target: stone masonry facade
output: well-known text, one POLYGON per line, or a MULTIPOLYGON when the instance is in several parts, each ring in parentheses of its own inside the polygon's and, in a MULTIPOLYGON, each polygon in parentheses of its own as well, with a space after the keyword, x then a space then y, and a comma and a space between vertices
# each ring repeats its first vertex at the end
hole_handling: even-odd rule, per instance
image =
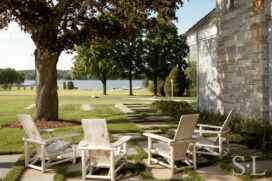
POLYGON ((269 120, 269 59, 268 24, 271 20, 271 0, 216 0, 216 7, 218 15, 217 24, 217 53, 218 59, 217 64, 219 91, 219 93, 217 102, 219 111, 226 113, 231 109, 235 109, 236 113, 242 117, 253 119, 266 122, 269 120))

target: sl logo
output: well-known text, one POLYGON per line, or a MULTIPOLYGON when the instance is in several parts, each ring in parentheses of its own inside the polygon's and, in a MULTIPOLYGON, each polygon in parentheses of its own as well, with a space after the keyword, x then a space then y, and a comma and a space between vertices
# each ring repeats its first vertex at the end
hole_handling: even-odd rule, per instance
MULTIPOLYGON (((232 171, 234 175, 244 175, 245 173, 245 169, 244 165, 243 165, 236 161, 237 158, 240 158, 244 163, 244 156, 235 156, 232 160, 233 164, 241 170, 241 172, 240 173, 236 173, 233 168, 233 171, 232 171)), ((247 169, 248 168, 252 167, 252 171, 250 175, 261 175, 261 176, 265 175, 266 171, 266 170, 262 173, 256 173, 256 160, 257 156, 251 156, 252 160, 252 166, 251 164, 247 164, 245 165, 247 169)))

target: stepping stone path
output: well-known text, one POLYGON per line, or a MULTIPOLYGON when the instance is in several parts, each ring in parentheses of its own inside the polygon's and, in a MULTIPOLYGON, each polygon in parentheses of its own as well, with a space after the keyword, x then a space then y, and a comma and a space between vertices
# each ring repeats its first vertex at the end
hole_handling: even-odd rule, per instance
POLYGON ((124 136, 132 136, 132 139, 139 138, 143 137, 142 136, 140 133, 114 133, 116 134, 112 134, 112 137, 116 139, 119 139, 124 136))
POLYGON ((0 155, 0 179, 5 177, 7 174, 11 169, 15 163, 22 155, 20 154, 15 154, 13 155, 0 155))
POLYGON ((262 156, 266 154, 257 151, 253 149, 249 149, 247 146, 236 144, 230 144, 230 157, 233 157, 237 155, 244 156, 262 156))
MULTIPOLYGON (((265 171, 265 170, 267 171, 271 171, 272 169, 272 160, 263 160, 259 161, 256 161, 256 166, 255 164, 256 168, 255 166, 256 170, 256 172, 260 172, 261 173, 265 171)), ((252 173, 253 164, 251 160, 250 162, 239 163, 239 164, 244 166, 245 170, 245 173, 250 174, 252 173)), ((237 170, 238 173, 242 170, 236 166, 235 165, 231 163, 232 164, 228 164, 228 165, 237 170)), ((271 179, 272 181, 272 178, 271 179)))
POLYGON ((135 123, 140 122, 144 122, 146 120, 142 119, 137 119, 133 118, 135 119, 131 119, 128 121, 135 123))
POLYGON ((147 153, 148 151, 148 142, 146 141, 140 141, 136 143, 143 149, 143 151, 147 153))
POLYGON ((89 104, 82 104, 82 107, 83 111, 89 111, 90 109, 90 108, 89 104))
POLYGON ((145 128, 158 127, 169 127, 170 125, 164 122, 145 122, 141 123, 135 123, 136 125, 137 126, 141 128, 145 128))
POLYGON ((152 121, 159 120, 157 121, 166 120, 175 119, 173 117, 167 116, 149 116, 145 118, 152 121))
POLYGON ((215 166, 208 166, 210 167, 206 167, 200 168, 194 171, 199 175, 202 179, 209 181, 242 181, 235 176, 223 169, 219 167, 215 166))
POLYGON ((29 110, 34 108, 36 105, 37 104, 31 104, 31 105, 25 108, 25 110, 29 110))
POLYGON ((115 104, 115 107, 119 109, 125 113, 132 113, 135 111, 133 111, 129 108, 122 104, 115 104))
POLYGON ((20 181, 38 181, 36 180, 41 181, 53 181, 54 179, 54 175, 56 171, 52 169, 46 169, 46 173, 42 173, 41 171, 34 169, 26 169, 23 173, 20 179, 20 181))

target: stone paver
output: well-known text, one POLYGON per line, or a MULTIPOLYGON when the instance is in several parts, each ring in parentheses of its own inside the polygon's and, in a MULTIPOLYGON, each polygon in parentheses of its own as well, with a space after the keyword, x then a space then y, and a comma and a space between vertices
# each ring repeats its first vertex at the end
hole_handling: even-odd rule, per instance
POLYGON ((128 121, 135 123, 140 122, 144 122, 146 120, 142 119, 131 119, 128 121))
POLYGON ((146 141, 140 141, 136 143, 143 149, 143 152, 144 150, 147 154, 148 150, 148 142, 146 141))
POLYGON ((136 125, 137 126, 141 128, 145 128, 158 127, 166 127, 170 126, 170 125, 164 122, 144 122, 142 123, 135 123, 136 125))
POLYGON ((22 181, 38 181, 36 180, 41 181, 53 181, 54 179, 54 177, 55 171, 51 169, 46 169, 46 173, 42 173, 41 171, 34 169, 26 169, 22 175, 21 179, 19 180, 22 181))
POLYGON ((269 178, 262 178, 252 179, 255 181, 272 181, 272 177, 267 177, 269 178))
POLYGON ((147 160, 144 160, 145 165, 146 164, 152 175, 155 179, 176 179, 180 178, 179 179, 183 178, 187 176, 187 175, 183 173, 185 172, 178 172, 173 175, 171 174, 171 170, 168 168, 162 166, 158 164, 153 163, 150 165, 147 164, 147 160))
POLYGON ((223 169, 219 167, 215 166, 208 166, 210 167, 206 167, 200 168, 194 171, 199 175, 199 176, 205 180, 210 181, 241 181, 237 177, 230 174, 230 173, 223 169))
POLYGON ((90 109, 90 108, 89 104, 82 104, 82 107, 83 111, 89 111, 90 109))
MULTIPOLYGON (((260 161, 256 161, 256 166, 255 168, 256 172, 260 172, 260 173, 266 170, 267 171, 271 171, 272 169, 272 160, 264 160, 260 161)), ((252 161, 250 162, 239 163, 239 164, 244 166, 245 170, 245 173, 249 173, 248 174, 252 173, 253 164, 252 161)), ((235 165, 231 163, 231 164, 228 165, 231 166, 233 168, 237 169, 237 171, 238 171, 242 170, 236 166, 235 165)))
POLYGON ((120 104, 115 104, 115 107, 119 109, 125 113, 133 113, 133 111, 125 106, 126 105, 120 104))
POLYGON ((141 107, 129 107, 130 109, 135 110, 149 110, 151 108, 143 106, 141 107))
POLYGON ((37 104, 32 104, 24 109, 27 109, 25 110, 33 109, 36 105, 37 104))
POLYGON ((230 157, 233 157, 237 155, 244 156, 262 156, 266 154, 257 151, 253 149, 249 149, 248 147, 244 145, 234 144, 230 144, 230 157))
POLYGON ((161 116, 163 114, 155 112, 150 112, 152 113, 145 113, 145 115, 150 116, 161 116))
POLYGON ((141 116, 141 114, 126 114, 126 117, 136 117, 141 116))
POLYGON ((144 130, 144 132, 149 133, 154 133, 154 134, 162 131, 158 129, 154 129, 156 130, 144 130))
POLYGON ((11 169, 15 163, 21 156, 21 154, 16 154, 12 155, 0 155, 0 178, 4 178, 11 169))
POLYGON ((140 138, 143 136, 141 134, 137 132, 138 133, 118 133, 112 134, 112 137, 116 139, 119 139, 124 136, 132 136, 132 139, 136 138, 140 138))
POLYGON ((175 119, 173 117, 167 116, 149 116, 145 118, 152 121, 157 120, 164 120, 175 119))

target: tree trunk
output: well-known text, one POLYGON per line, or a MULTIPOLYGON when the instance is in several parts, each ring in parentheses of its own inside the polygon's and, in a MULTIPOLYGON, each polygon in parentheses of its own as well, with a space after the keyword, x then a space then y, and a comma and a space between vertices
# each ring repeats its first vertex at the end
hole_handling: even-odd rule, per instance
POLYGON ((60 54, 50 54, 39 49, 36 49, 34 55, 35 55, 36 81, 36 113, 35 120, 40 120, 44 121, 53 120, 58 120, 58 104, 57 81, 57 71, 56 67, 58 60, 60 54))
POLYGON ((154 96, 157 96, 157 76, 155 74, 154 79, 154 96))
POLYGON ((101 81, 103 85, 103 95, 107 95, 107 89, 106 85, 107 79, 108 78, 104 77, 101 79, 101 81))
POLYGON ((129 76, 129 85, 130 91, 129 96, 133 96, 132 83, 132 71, 130 67, 129 76))

